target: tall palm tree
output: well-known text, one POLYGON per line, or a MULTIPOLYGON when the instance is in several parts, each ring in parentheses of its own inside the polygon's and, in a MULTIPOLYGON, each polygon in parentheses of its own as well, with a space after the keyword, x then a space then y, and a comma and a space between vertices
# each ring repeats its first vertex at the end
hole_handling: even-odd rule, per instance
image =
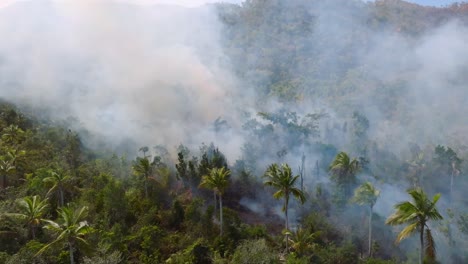
POLYGON ((78 209, 73 209, 69 207, 63 207, 58 209, 59 217, 59 223, 51 220, 45 220, 48 224, 43 227, 49 230, 56 234, 55 240, 49 243, 40 249, 36 255, 42 254, 47 249, 57 244, 65 245, 68 247, 70 256, 70 263, 74 264, 74 252, 78 249, 88 249, 89 245, 84 236, 90 233, 91 229, 88 224, 84 219, 86 217, 88 209, 87 207, 82 207, 78 209))
POLYGON ((369 215, 369 232, 368 239, 369 257, 371 257, 372 252, 371 248, 372 234, 372 224, 373 208, 380 194, 380 191, 375 188, 370 182, 365 182, 359 187, 355 190, 355 193, 352 201, 360 205, 368 205, 370 210, 369 215))
POLYGON ((54 171, 49 169, 48 174, 49 176, 43 179, 43 182, 52 184, 47 194, 47 196, 57 192, 59 204, 61 207, 64 206, 64 192, 66 187, 70 182, 72 178, 72 177, 63 173, 54 171))
POLYGON ((223 236, 223 210, 222 199, 225 192, 229 184, 229 180, 230 170, 223 167, 220 168, 214 168, 210 169, 209 174, 202 176, 201 182, 199 187, 210 189, 214 191, 214 193, 218 195, 219 199, 220 223, 221 228, 220 229, 220 235, 223 236))
POLYGON ((431 231, 428 226, 428 222, 431 220, 439 220, 443 219, 435 206, 441 195, 437 194, 433 197, 432 201, 428 199, 424 191, 420 188, 409 189, 408 192, 412 198, 413 202, 407 201, 396 204, 395 207, 396 211, 386 220, 386 224, 391 225, 409 224, 398 234, 396 242, 398 243, 402 240, 419 231, 420 235, 420 254, 419 263, 422 264, 424 257, 424 250, 426 256, 429 259, 435 260, 436 256, 434 240, 431 231), (426 236, 427 247, 424 246, 424 233, 426 236))
POLYGON ((42 200, 38 195, 31 197, 25 197, 20 200, 18 204, 21 211, 20 213, 10 213, 6 215, 20 219, 25 221, 29 229, 32 239, 36 239, 36 230, 42 221, 46 220, 42 218, 45 213, 48 206, 47 199, 42 200))
POLYGON ((148 196, 148 183, 149 179, 153 172, 153 167, 148 158, 144 157, 145 158, 138 158, 132 167, 133 170, 135 175, 138 176, 143 177, 145 193, 145 197, 147 200, 148 196))
POLYGON ((361 165, 359 161, 355 158, 351 159, 348 154, 344 152, 340 152, 335 158, 331 164, 329 170, 332 174, 332 180, 334 180, 338 186, 344 187, 344 192, 346 199, 352 195, 351 190, 352 185, 356 182, 356 176, 357 172, 361 169, 361 165))
POLYGON ((146 152, 150 151, 148 150, 150 149, 146 146, 144 146, 140 148, 139 151, 142 152, 143 152, 143 158, 145 158, 150 157, 146 155, 146 152))
POLYGON ((297 181, 300 175, 293 176, 291 169, 288 164, 282 164, 280 168, 277 164, 273 164, 268 167, 265 173, 267 179, 264 183, 264 185, 273 187, 278 190, 273 194, 274 199, 279 199, 284 197, 284 204, 282 209, 285 213, 285 226, 286 230, 289 230, 288 209, 290 195, 292 195, 302 203, 306 202, 304 192, 302 192, 300 188, 295 187, 297 181))

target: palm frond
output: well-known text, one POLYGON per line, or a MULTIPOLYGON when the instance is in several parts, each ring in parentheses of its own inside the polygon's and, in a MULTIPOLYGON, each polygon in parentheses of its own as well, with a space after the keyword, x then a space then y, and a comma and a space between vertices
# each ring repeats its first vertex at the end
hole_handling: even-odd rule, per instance
POLYGON ((403 240, 407 238, 415 232, 416 232, 419 226, 419 223, 414 223, 412 224, 411 224, 406 227, 398 234, 396 242, 397 244, 401 242, 403 240))
POLYGON ((275 199, 279 199, 283 197, 284 197, 285 194, 283 190, 281 189, 277 191, 273 194, 273 196, 275 199))

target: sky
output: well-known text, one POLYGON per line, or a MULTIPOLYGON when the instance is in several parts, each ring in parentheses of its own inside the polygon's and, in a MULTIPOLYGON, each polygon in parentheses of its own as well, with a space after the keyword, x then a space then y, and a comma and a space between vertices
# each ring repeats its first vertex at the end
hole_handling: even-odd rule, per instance
MULTIPOLYGON (((245 0, 116 0, 119 1, 123 1, 141 4, 163 4, 178 5, 190 7, 194 7, 208 3, 218 2, 239 3, 243 2, 245 0)), ((449 5, 456 2, 463 2, 463 0, 458 1, 456 0, 408 0, 406 1, 416 3, 421 5, 436 6, 444 6, 449 5)), ((30 0, 0 0, 0 8, 8 5, 14 2, 21 1, 32 1, 30 0)), ((62 1, 107 1, 105 0, 59 0, 62 1)))
POLYGON ((416 3, 422 5, 439 6, 444 6, 449 5, 456 2, 462 2, 464 1, 450 0, 412 0, 407 2, 411 2, 416 3))
MULTIPOLYGON (((117 1, 128 2, 140 4, 160 4, 177 5, 191 7, 199 6, 207 3, 220 2, 239 3, 243 1, 241 0, 114 0, 117 1)), ((0 0, 0 8, 3 7, 7 6, 15 2, 26 1, 33 1, 31 0, 0 0)), ((54 0, 57 1, 67 1, 71 2, 84 1, 92 2, 90 1, 109 1, 107 0, 54 0)))

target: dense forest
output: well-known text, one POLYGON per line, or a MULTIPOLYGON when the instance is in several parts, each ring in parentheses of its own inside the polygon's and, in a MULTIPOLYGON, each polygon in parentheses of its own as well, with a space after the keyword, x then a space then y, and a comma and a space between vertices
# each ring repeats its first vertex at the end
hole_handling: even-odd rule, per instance
POLYGON ((195 8, 103 2, 82 2, 22 1, 0 9, 0 161, 0 263, 290 263, 369 264, 412 263, 468 263, 468 199, 464 193, 468 186, 468 124, 464 113, 468 112, 468 3, 459 3, 444 7, 426 7, 398 0, 247 0, 240 4, 217 3, 195 8))

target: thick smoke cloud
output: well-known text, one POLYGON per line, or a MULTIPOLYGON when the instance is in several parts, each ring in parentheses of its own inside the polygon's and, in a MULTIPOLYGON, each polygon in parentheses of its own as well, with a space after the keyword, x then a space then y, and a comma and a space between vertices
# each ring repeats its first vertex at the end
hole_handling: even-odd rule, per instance
MULTIPOLYGON (((246 85, 235 78, 229 58, 225 53, 222 35, 224 29, 212 7, 186 8, 155 5, 153 1, 141 1, 152 5, 136 5, 123 2, 97 1, 19 1, 0 10, 0 93, 0 97, 41 108, 57 118, 75 117, 77 121, 76 127, 84 127, 92 134, 99 134, 114 143, 129 138, 140 144, 154 145, 163 144, 171 148, 183 142, 195 147, 202 143, 216 142, 231 161, 239 157, 245 136, 241 131, 243 120, 239 110, 264 111, 273 112, 285 105, 272 99, 257 99, 252 85, 246 85), (211 125, 218 116, 228 120, 231 129, 222 133, 216 132, 211 125), (262 102, 253 109, 253 102, 262 102)), ((462 116, 468 109, 464 102, 468 96, 463 81, 468 63, 466 27, 457 22, 449 22, 417 38, 409 38, 394 28, 375 32, 368 29, 369 13, 353 4, 342 5, 340 1, 326 1, 312 5, 310 12, 316 19, 311 30, 301 36, 306 43, 311 43, 311 53, 306 46, 303 58, 310 54, 321 54, 325 60, 318 70, 332 76, 343 73, 346 78, 339 86, 351 91, 343 92, 343 96, 321 97, 307 94, 291 108, 301 115, 323 109, 331 116, 326 122, 342 123, 350 118, 350 113, 359 109, 370 121, 369 138, 397 153, 408 149, 408 143, 468 145, 462 135, 468 131, 462 116), (351 69, 343 67, 342 58, 336 53, 350 48, 354 64, 351 69), (343 40, 351 40, 356 32, 362 35, 363 45, 350 47, 343 40), (395 93, 379 96, 383 90, 379 85, 396 83, 395 93)), ((346 137, 325 139, 340 147, 346 147, 346 137)), ((295 70, 302 76, 308 76, 311 67, 299 64, 295 70)), ((293 11, 297 1, 293 1, 290 8, 283 2, 284 8, 293 11)), ((305 91, 319 87, 306 83, 305 91)), ((269 43, 253 43, 261 48, 269 43)), ((287 159, 299 161, 300 156, 287 159)))
MULTIPOLYGON (((142 6, 104 1, 41 1, 37 2, 19 2, 0 10, 0 35, 3 40, 0 44, 0 97, 48 110, 56 118, 75 117, 79 122, 76 127, 84 127, 92 134, 98 134, 115 142, 130 138, 140 144, 163 144, 171 148, 182 142, 197 144, 217 138, 211 127, 212 122, 218 117, 229 119, 235 105, 234 80, 228 70, 226 59, 221 51, 219 37, 220 25, 212 8, 207 6, 193 9, 165 6, 142 6)), ((233 141, 222 145, 230 151, 229 144, 236 144, 236 138, 232 137, 233 141)))
MULTIPOLYGON (((370 52, 366 54, 364 64, 370 69, 367 73, 375 79, 389 83, 396 83, 394 98, 387 98, 391 100, 396 98, 396 104, 391 118, 384 118, 390 114, 378 109, 378 106, 372 103, 372 98, 366 98, 362 103, 374 125, 374 137, 387 147, 396 152, 406 149, 409 142, 416 142, 422 145, 427 144, 444 144, 454 146, 466 146, 468 143, 462 135, 467 132, 467 126, 463 116, 468 110, 466 103, 468 93, 464 83, 466 79, 466 71, 468 64, 468 55, 466 47, 467 39, 467 28, 457 21, 452 21, 427 33, 419 39, 409 41, 401 36, 394 34, 387 34, 378 40, 379 45, 374 46, 370 52), (398 89, 398 82, 402 83, 398 89)), ((378 86, 372 96, 378 95, 378 86)))

